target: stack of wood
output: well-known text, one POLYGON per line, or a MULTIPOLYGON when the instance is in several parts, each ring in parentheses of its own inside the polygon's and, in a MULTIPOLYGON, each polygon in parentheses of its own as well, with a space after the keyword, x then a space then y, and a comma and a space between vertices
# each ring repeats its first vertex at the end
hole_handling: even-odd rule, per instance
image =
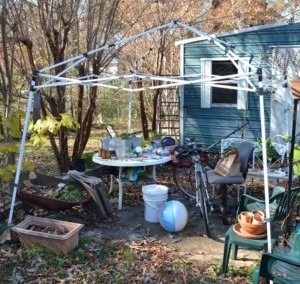
POLYGON ((103 188, 101 178, 86 175, 83 173, 74 170, 68 172, 68 174, 70 179, 79 183, 88 191, 92 198, 92 200, 86 205, 88 210, 92 211, 96 216, 97 218, 101 219, 105 219, 111 215, 112 215, 112 211, 109 200, 103 188))

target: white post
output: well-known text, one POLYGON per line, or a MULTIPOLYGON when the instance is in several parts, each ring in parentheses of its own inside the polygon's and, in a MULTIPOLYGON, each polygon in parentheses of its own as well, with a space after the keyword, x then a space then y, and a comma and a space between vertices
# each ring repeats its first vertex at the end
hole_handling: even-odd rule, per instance
POLYGON ((8 226, 10 226, 12 222, 12 220, 14 209, 16 196, 19 182, 19 179, 21 171, 22 162, 24 150, 26 140, 26 136, 29 122, 30 114, 31 107, 33 99, 33 95, 35 91, 34 89, 36 76, 35 74, 32 79, 28 102, 27 104, 27 108, 22 137, 17 167, 14 183, 14 185, 12 199, 11 203, 9 216, 8 221, 8 226))
MULTIPOLYGON (((128 118, 128 133, 131 133, 131 126, 132 110, 132 92, 131 90, 129 93, 129 103, 128 118)), ((132 91, 132 81, 130 79, 129 84, 129 86, 132 91)))
POLYGON ((266 142, 265 125, 264 104, 263 91, 262 74, 262 70, 260 67, 257 71, 258 75, 259 87, 259 98, 260 106, 261 128, 262 144, 263 160, 263 167, 264 183, 265 201, 267 228, 267 236, 268 248, 268 252, 272 252, 271 233, 271 223, 270 216, 269 195, 268 175, 267 170, 267 159, 266 142))

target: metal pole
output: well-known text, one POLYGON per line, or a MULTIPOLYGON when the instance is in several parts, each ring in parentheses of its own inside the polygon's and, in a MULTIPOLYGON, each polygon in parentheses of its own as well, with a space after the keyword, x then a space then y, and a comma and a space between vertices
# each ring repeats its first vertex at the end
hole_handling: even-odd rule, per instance
MULTIPOLYGON (((132 111, 132 92, 131 90, 129 93, 129 103, 128 118, 128 133, 131 133, 131 127, 132 111)), ((129 86, 132 91, 132 81, 130 79, 129 84, 129 86)))
MULTIPOLYGON (((289 158, 289 169, 288 188, 288 200, 287 209, 289 213, 290 211, 290 192, 292 187, 293 173, 293 167, 294 151, 294 147, 296 136, 296 130, 297 114, 297 110, 299 99, 294 99, 293 119, 292 122, 292 129, 291 146, 289 158)), ((286 228, 289 229, 288 226, 290 225, 290 221, 291 217, 292 216, 288 215, 288 219, 286 223, 286 228)))
POLYGON ((26 138, 27 131, 29 122, 31 107, 33 99, 33 95, 35 91, 35 85, 36 75, 38 74, 34 74, 32 79, 28 102, 27 104, 27 108, 22 137, 17 167, 14 183, 14 185, 12 199, 11 203, 9 216, 8 221, 8 226, 11 226, 15 203, 18 186, 19 182, 19 178, 20 176, 23 157, 26 138))
POLYGON ((271 233, 271 222, 270 215, 269 194, 268 176, 267 171, 267 160, 266 141, 265 124, 264 103, 263 91, 262 72, 262 68, 258 68, 257 72, 258 76, 259 86, 258 92, 259 91, 260 110, 261 124, 261 128, 263 160, 263 166, 264 182, 265 202, 266 212, 267 232, 268 252, 272 252, 271 233))

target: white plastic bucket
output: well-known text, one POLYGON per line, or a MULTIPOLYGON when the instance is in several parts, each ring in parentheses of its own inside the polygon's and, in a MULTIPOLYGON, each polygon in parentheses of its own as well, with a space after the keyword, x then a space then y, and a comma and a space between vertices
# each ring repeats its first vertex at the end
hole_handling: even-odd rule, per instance
POLYGON ((166 186, 155 184, 150 184, 152 185, 147 185, 142 188, 144 203, 145 206, 144 211, 144 217, 147 222, 156 223, 160 222, 159 221, 159 217, 160 211, 164 203, 167 201, 168 197, 168 189, 166 186))

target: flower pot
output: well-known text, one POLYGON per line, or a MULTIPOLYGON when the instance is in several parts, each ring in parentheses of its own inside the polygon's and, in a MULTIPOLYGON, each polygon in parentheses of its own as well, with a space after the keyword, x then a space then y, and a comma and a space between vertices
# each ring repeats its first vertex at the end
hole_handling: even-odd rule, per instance
POLYGON ((251 212, 246 211, 242 211, 239 215, 239 220, 243 220, 241 221, 248 223, 252 223, 253 217, 253 213, 251 212))
POLYGON ((263 224, 265 223, 264 218, 264 217, 258 214, 257 214, 253 216, 252 224, 259 224, 257 225, 263 224))
POLYGON ((246 222, 241 219, 239 214, 238 224, 239 223, 242 229, 243 230, 249 234, 254 235, 260 235, 265 233, 267 229, 266 224, 266 222, 261 223, 259 224, 255 224, 246 222))
POLYGON ((78 245, 79 239, 79 232, 83 225, 81 224, 51 219, 30 216, 23 221, 12 228, 12 230, 18 234, 21 244, 26 248, 33 244, 37 244, 42 246, 56 253, 61 253, 66 254, 78 245), (32 229, 33 226, 49 228, 50 227, 52 228, 52 232, 36 231, 32 229), (54 233, 59 231, 63 233, 54 233))
POLYGON ((251 211, 255 217, 255 215, 261 215, 259 216, 265 217, 265 213, 261 210, 256 209, 251 211))

